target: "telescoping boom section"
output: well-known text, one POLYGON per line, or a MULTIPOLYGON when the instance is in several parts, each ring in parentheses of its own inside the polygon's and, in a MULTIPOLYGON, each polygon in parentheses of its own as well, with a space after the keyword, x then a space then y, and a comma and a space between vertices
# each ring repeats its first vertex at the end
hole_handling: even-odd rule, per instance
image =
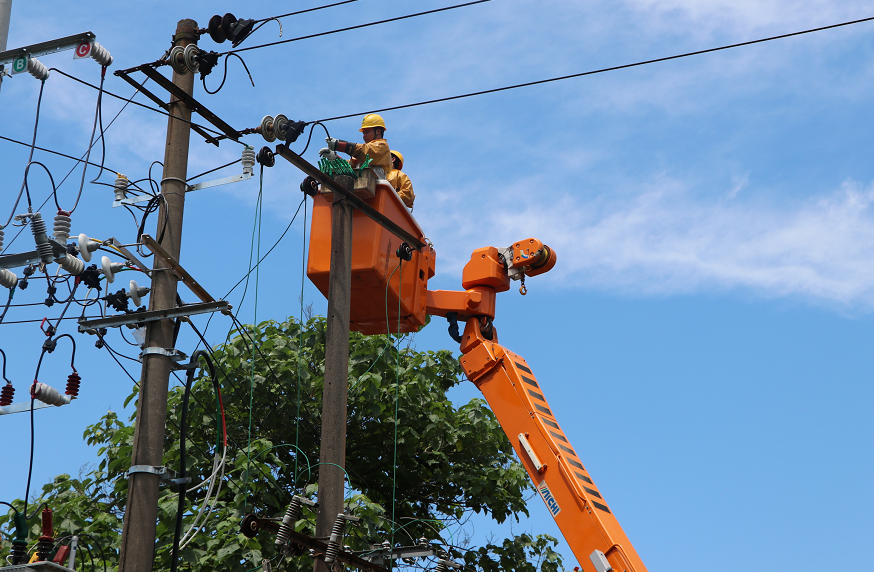
POLYGON ((547 401, 542 387, 524 358, 483 337, 478 319, 470 319, 467 324, 463 338, 461 364, 468 378, 481 390, 571 549, 584 570, 646 572, 645 567, 567 436, 562 430, 547 401))
MULTIPOLYGON (((474 250, 462 273, 462 291, 428 290, 428 281, 435 273, 436 252, 429 245, 417 251, 360 212, 353 213, 351 309, 350 328, 368 335, 416 331, 426 322, 426 315, 447 317, 450 335, 461 345, 461 364, 468 378, 481 390, 580 565, 587 572, 646 572, 646 568, 547 403, 543 388, 524 358, 499 345, 494 324, 497 294, 509 290, 512 279, 519 282, 522 295, 526 292, 525 279, 550 271, 556 264, 556 253, 536 238, 523 239, 506 248, 486 247, 474 250)), ((322 292, 327 294, 331 249, 331 202, 319 194, 314 201, 307 275, 322 292)), ((425 243, 424 232, 393 190, 379 187, 364 201, 425 243)))

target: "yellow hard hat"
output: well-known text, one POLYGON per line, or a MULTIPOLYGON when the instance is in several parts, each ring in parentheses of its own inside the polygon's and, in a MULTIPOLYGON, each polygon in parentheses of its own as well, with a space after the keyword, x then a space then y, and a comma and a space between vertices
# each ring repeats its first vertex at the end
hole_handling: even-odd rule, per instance
POLYGON ((399 151, 391 150, 390 153, 400 161, 400 165, 398 168, 398 170, 402 169, 404 161, 404 157, 403 156, 399 151))
POLYGON ((384 130, 387 130, 383 119, 380 115, 376 114, 367 114, 363 119, 361 129, 358 130, 363 132, 363 129, 368 128, 380 127, 384 130))

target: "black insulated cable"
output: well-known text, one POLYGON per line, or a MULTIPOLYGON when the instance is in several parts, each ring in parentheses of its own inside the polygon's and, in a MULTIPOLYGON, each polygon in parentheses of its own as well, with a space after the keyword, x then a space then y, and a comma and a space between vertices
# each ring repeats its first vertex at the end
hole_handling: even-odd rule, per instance
POLYGON ((534 81, 447 97, 414 103, 355 113, 318 120, 324 122, 361 116, 373 113, 379 113, 471 97, 559 81, 591 75, 668 61, 698 55, 715 52, 777 40, 842 27, 872 21, 874 17, 868 17, 851 21, 774 36, 681 54, 599 69, 547 79, 534 81))
POLYGON ((172 548, 170 572, 177 572, 179 546, 182 530, 182 523, 184 512, 185 497, 187 490, 186 467, 186 449, 187 427, 188 404, 196 366, 200 357, 205 360, 212 380, 216 379, 214 367, 208 353, 203 350, 197 350, 190 358, 185 387, 181 408, 180 439, 180 464, 178 476, 178 501, 173 544, 172 548))
POLYGON ((5 224, 1 228, 6 227, 12 219, 19 204, 23 193, 27 191, 28 212, 32 212, 32 206, 30 194, 27 188, 27 175, 33 156, 37 134, 41 104, 44 89, 45 81, 41 81, 39 94, 37 104, 36 114, 33 132, 33 136, 27 165, 23 182, 17 198, 9 217, 5 224))
POLYGON ((490 2, 492 0, 475 0, 475 1, 407 15, 382 20, 338 29, 289 39, 243 48, 231 50, 220 55, 231 53, 235 53, 293 42, 301 40, 314 38, 363 28, 402 20, 420 16, 442 12, 459 8, 490 2))
MULTIPOLYGON (((107 68, 105 66, 101 68, 101 77, 98 92, 94 121, 87 151, 78 193, 73 206, 68 212, 72 214, 78 205, 83 191, 88 162, 94 143, 94 138, 99 121, 101 125, 101 130, 102 152, 101 167, 96 178, 91 181, 93 184, 102 174, 102 166, 105 159, 105 142, 103 138, 102 116, 101 111, 102 103, 103 87, 107 68)), ((57 205, 57 199, 55 201, 57 205)))

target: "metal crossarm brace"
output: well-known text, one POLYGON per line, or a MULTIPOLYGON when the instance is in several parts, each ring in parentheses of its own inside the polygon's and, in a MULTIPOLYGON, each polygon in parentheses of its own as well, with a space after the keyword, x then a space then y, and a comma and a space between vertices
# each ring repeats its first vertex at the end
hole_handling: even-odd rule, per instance
POLYGON ((418 251, 427 245, 419 239, 402 228, 394 222, 343 187, 284 145, 280 144, 276 148, 276 154, 281 156, 297 167, 306 174, 316 179, 319 183, 333 192, 341 195, 346 198, 351 205, 388 230, 398 237, 405 241, 418 251))
POLYGON ((204 303, 208 303, 215 302, 215 299, 202 288, 190 275, 169 253, 148 234, 143 234, 141 238, 143 244, 149 248, 153 253, 172 269, 173 273, 204 303))
POLYGON ((207 303, 186 305, 164 310, 141 312, 134 312, 105 318, 91 319, 83 319, 79 321, 78 332, 83 333, 92 333, 99 328, 116 327, 150 322, 218 311, 229 311, 231 307, 227 301, 214 301, 207 303))
POLYGON ((80 42, 89 42, 95 40, 95 35, 90 31, 44 42, 0 52, 0 65, 12 63, 15 58, 29 54, 33 57, 37 57, 75 48, 80 42))
MULTIPOLYGON (((131 70, 116 71, 115 75, 120 77, 163 109, 168 111, 169 105, 144 87, 129 77, 128 73, 135 71, 139 68, 135 68, 131 70)), ((215 137, 209 134, 200 127, 191 123, 191 129, 203 137, 207 142, 219 147, 219 142, 215 137)))
POLYGON ((148 63, 137 68, 147 76, 180 100, 184 102, 192 110, 198 113, 232 139, 238 139, 239 135, 237 131, 203 105, 196 100, 157 71, 148 63))

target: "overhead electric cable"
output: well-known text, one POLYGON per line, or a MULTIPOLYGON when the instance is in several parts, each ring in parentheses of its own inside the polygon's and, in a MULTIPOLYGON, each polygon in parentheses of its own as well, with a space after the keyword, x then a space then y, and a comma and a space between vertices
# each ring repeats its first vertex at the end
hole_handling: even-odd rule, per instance
MULTIPOLYGON (((77 159, 76 157, 48 149, 37 146, 33 146, 34 149, 38 150, 63 157, 80 162, 82 161, 82 158, 77 159)), ((0 139, 24 146, 30 147, 32 145, 4 136, 0 135, 0 139)), ((118 172, 103 166, 102 170, 113 172, 118 172)), ((98 164, 89 162, 88 165, 96 167, 102 167, 98 164)))
MULTIPOLYGON (((58 155, 77 161, 67 174, 55 188, 56 191, 61 186, 72 173, 80 162, 85 158, 86 154, 77 159, 75 157, 67 155, 54 151, 38 147, 33 147, 36 149, 58 155)), ((105 128, 101 128, 101 135, 99 140, 103 140, 105 133, 118 118, 127 106, 139 92, 138 89, 125 103, 105 128)), ((23 231, 25 227, 21 227, 14 237, 8 242, 0 253, 5 252, 23 231)), ((47 203, 49 199, 55 196, 54 192, 46 198, 37 210, 41 209, 47 203)), ((93 163, 87 163, 94 166, 100 167, 101 171, 108 170, 112 172, 117 172, 107 168, 102 165, 97 165, 93 163)), ((6 137, 0 136, 0 138, 16 143, 23 144, 23 143, 6 137)), ((148 78, 140 85, 144 85, 148 78)), ((97 143, 92 143, 92 147, 97 143)))
POLYGON ((32 205, 29 190, 27 187, 27 176, 33 157, 34 148, 37 135, 37 131, 42 98, 45 84, 44 80, 40 82, 40 89, 38 99, 34 125, 32 142, 30 146, 29 158, 21 188, 12 209, 12 211, 7 221, 0 228, 6 228, 14 215, 22 196, 22 193, 27 192, 28 212, 32 212, 32 205))
POLYGON ((333 34, 402 20, 425 15, 437 13, 492 1, 490 0, 476 0, 474 1, 441 8, 382 20, 333 30, 264 44, 231 50, 224 52, 218 55, 225 55, 231 53, 235 53, 283 44, 301 40, 314 38, 333 34))
POLYGON ((784 34, 743 42, 670 56, 642 61, 541 80, 534 81, 447 97, 355 113, 318 120, 320 122, 324 122, 361 116, 372 113, 378 113, 443 102, 542 84, 635 67, 678 59, 766 42, 842 27, 872 21, 874 17, 869 17, 861 19, 784 34))
MULTIPOLYGON (((85 157, 85 165, 83 165, 83 170, 80 184, 80 188, 73 206, 68 212, 72 214, 77 207, 83 191, 90 152, 94 145, 94 137, 99 121, 101 125, 101 134, 100 141, 102 141, 102 151, 101 168, 105 158, 105 141, 103 137, 102 118, 101 107, 102 109, 102 96, 104 92, 103 86, 105 81, 106 65, 101 68, 101 76, 92 131, 85 157)), ((90 182, 93 183, 102 175, 102 168, 95 179, 90 182)), ((55 201, 57 206, 57 197, 55 191, 55 201)), ((61 210, 59 204, 57 209, 61 210)), ((55 67, 52 69, 57 71, 55 67)))
POLYGON ((297 15, 310 12, 318 11, 324 9, 358 1, 359 0, 345 0, 343 1, 302 10, 284 14, 256 20, 256 22, 264 22, 280 18, 297 15))

